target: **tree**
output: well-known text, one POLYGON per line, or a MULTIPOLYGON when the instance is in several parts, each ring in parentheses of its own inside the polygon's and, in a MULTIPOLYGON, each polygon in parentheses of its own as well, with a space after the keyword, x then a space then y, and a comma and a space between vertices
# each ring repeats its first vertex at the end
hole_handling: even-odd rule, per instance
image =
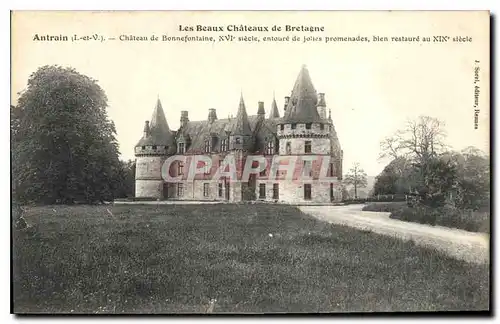
POLYGON ((476 148, 472 147, 468 147, 460 152, 447 152, 443 155, 443 159, 449 161, 455 165, 457 175, 454 189, 453 201, 456 207, 463 209, 471 209, 476 210, 485 207, 489 208, 490 200, 490 161, 488 156, 476 148))
POLYGON ((410 163, 418 162, 422 162, 435 156, 446 149, 444 141, 446 135, 443 128, 445 123, 437 119, 427 116, 421 116, 415 120, 411 120, 407 121, 405 128, 397 131, 393 135, 386 138, 381 142, 381 152, 380 157, 383 158, 389 157, 393 159, 403 158, 410 163))
POLYGON ((135 197, 135 178, 136 162, 133 160, 129 160, 127 161, 120 161, 120 168, 119 179, 120 185, 117 189, 115 196, 118 197, 135 197))
POLYGON ((367 176, 364 170, 360 167, 359 163, 354 163, 352 168, 349 171, 344 178, 344 184, 351 185, 353 185, 354 189, 354 198, 357 199, 358 197, 358 189, 361 188, 365 188, 367 185, 367 176))
POLYGON ((444 140, 446 135, 444 129, 444 123, 437 119, 427 116, 421 116, 415 120, 409 120, 403 129, 397 131, 391 136, 384 139, 381 143, 381 158, 389 157, 395 160, 404 162, 396 164, 393 169, 398 177, 399 187, 405 192, 416 192, 424 202, 434 206, 444 203, 442 198, 445 197, 444 191, 450 190, 449 184, 453 182, 455 178, 455 170, 452 165, 440 158, 440 155, 445 151, 446 147, 444 140))
POLYGON ((76 201, 91 202, 113 198, 114 192, 119 184, 117 176, 119 170, 118 145, 115 138, 116 132, 113 122, 109 120, 106 112, 107 104, 106 95, 96 81, 70 68, 64 68, 57 66, 43 66, 31 75, 26 89, 19 98, 17 108, 18 124, 14 129, 16 133, 12 147, 13 180, 17 189, 16 194, 24 201, 48 203, 72 203, 76 201))

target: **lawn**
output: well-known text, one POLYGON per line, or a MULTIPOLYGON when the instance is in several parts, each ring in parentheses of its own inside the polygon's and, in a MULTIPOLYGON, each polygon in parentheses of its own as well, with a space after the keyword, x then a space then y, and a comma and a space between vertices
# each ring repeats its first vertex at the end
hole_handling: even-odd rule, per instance
POLYGON ((487 310, 489 306, 489 266, 469 264, 449 258, 436 251, 420 247, 409 242, 318 221, 292 207, 260 204, 252 205, 160 205, 72 206, 32 207, 26 212, 26 220, 35 227, 34 234, 14 233, 13 262, 14 312, 19 313, 42 312, 86 313, 151 313, 204 312, 211 298, 216 299, 214 312, 350 312, 385 311, 487 310))

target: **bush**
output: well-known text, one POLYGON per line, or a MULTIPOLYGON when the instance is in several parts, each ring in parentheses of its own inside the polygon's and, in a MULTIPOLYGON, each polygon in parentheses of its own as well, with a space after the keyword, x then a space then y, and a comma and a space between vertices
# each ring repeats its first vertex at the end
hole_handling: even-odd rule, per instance
POLYGON ((367 205, 364 206, 362 210, 364 211, 383 212, 392 212, 401 209, 401 208, 406 206, 405 202, 384 202, 380 203, 371 203, 367 205))
POLYGON ((437 208, 431 208, 421 204, 419 204, 413 207, 402 207, 391 212, 390 218, 406 221, 415 222, 424 224, 437 225, 460 229, 473 232, 477 232, 490 233, 490 211, 483 212, 468 210, 464 210, 448 206, 437 208))
POLYGON ((355 204, 371 202, 402 202, 406 201, 406 195, 402 194, 404 195, 394 194, 396 195, 379 195, 366 198, 348 199, 341 201, 345 204, 355 204))

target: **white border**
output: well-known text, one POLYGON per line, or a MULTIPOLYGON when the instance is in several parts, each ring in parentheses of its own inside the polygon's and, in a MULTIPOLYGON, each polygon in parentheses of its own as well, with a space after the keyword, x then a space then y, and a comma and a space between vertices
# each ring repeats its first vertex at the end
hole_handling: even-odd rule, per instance
MULTIPOLYGON (((307 0, 283 0, 279 1, 265 0, 248 0, 244 1, 216 0, 207 1, 202 0, 178 1, 175 4, 149 0, 133 1, 119 1, 87 0, 83 1, 51 0, 38 1, 34 0, 6 1, 1 2, 2 11, 1 32, 3 45, 2 58, 2 98, 10 102, 10 14, 8 10, 489 10, 494 14, 499 12, 499 0, 467 1, 407 0, 363 1, 359 0, 343 1, 307 0)), ((4 225, 0 227, 2 241, 1 257, 4 265, 1 269, 1 288, 2 293, 1 302, 2 307, 0 319, 2 323, 17 321, 29 323, 41 320, 33 318, 16 318, 10 314, 10 225, 9 221, 10 209, 10 162, 6 151, 4 153, 0 175, 3 194, 1 199, 2 213, 4 225)), ((3 148, 10 147, 9 119, 5 116, 0 122, 3 148)), ((78 322, 103 322, 109 318, 105 317, 99 318, 79 318, 78 322)), ((252 321, 289 320, 294 318, 259 318, 247 318, 252 321)), ((47 318, 43 320, 48 322, 70 320, 70 316, 60 318, 47 318)), ((401 318, 396 320, 404 322, 419 320, 418 318, 401 318)), ((345 321, 337 317, 330 318, 324 317, 319 320, 326 320, 345 321)), ((498 93, 498 82, 490 92, 498 93)), ((136 321, 137 317, 127 319, 122 317, 119 320, 136 321)), ((424 318, 428 323, 437 321, 437 319, 424 318)), ((385 321, 385 318, 373 318, 372 321, 385 321)), ((180 320, 175 318, 164 318, 171 322, 180 320)), ((208 320, 205 318, 187 318, 188 321, 201 319, 208 320)), ((498 32, 495 32, 495 41, 498 45, 498 32)), ((494 234, 496 233, 498 222, 495 222, 494 234)), ((238 320, 241 318, 226 318, 226 320, 238 320)), ((305 320, 305 318, 298 317, 293 320, 305 320)), ((494 291, 498 291, 497 287, 497 278, 494 291)), ((359 321, 361 317, 348 322, 359 321)), ((495 140, 495 150, 499 145, 495 140)), ((473 320, 465 317, 466 322, 473 320)), ((498 113, 495 119, 498 125, 498 113)), ((153 317, 143 319, 160 319, 153 317)), ((3 107, 8 107, 6 101, 3 107)), ((493 309, 497 309, 496 302, 493 309)))

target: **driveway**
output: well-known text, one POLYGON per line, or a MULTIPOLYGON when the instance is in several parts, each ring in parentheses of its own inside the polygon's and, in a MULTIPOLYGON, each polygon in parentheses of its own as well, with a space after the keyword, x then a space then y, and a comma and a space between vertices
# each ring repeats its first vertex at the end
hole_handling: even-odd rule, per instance
POLYGON ((339 224, 370 231, 381 234, 401 238, 407 240, 411 239, 417 244, 432 247, 444 252, 455 258, 476 263, 489 263, 489 234, 475 233, 457 229, 453 229, 445 227, 406 222, 389 218, 389 213, 362 211, 363 205, 348 205, 346 206, 300 206, 299 209, 304 212, 324 221, 335 224, 339 224))

